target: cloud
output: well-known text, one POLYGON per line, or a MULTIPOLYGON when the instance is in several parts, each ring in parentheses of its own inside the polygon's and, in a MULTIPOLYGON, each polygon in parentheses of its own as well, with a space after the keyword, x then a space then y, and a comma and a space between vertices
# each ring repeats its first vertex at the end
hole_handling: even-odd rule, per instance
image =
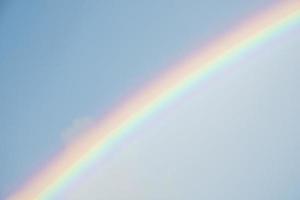
POLYGON ((72 122, 71 126, 62 131, 62 137, 63 141, 67 143, 68 142, 72 140, 89 128, 93 123, 94 121, 92 118, 88 117, 84 117, 82 118, 76 119, 72 122))

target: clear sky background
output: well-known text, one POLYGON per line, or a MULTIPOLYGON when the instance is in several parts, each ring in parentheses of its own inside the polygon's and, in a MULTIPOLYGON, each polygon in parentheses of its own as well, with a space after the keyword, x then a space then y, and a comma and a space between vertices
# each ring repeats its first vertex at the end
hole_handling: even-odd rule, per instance
MULTIPOLYGON (((65 142, 87 124, 92 123, 123 98, 131 94, 133 90, 157 75, 162 70, 181 59, 217 36, 227 32, 237 23, 277 1, 271 0, 224 0, 174 0, 130 1, 31 0, 23 1, 11 0, 0 3, 0 176, 0 198, 10 192, 61 148, 65 142)), ((231 199, 300 199, 300 127, 299 123, 300 107, 300 66, 300 27, 270 41, 244 56, 227 70, 218 73, 208 81, 201 84, 136 130, 135 136, 116 147, 105 159, 93 166, 78 182, 74 183, 56 198, 70 200, 95 199, 125 200, 140 199, 231 199)))

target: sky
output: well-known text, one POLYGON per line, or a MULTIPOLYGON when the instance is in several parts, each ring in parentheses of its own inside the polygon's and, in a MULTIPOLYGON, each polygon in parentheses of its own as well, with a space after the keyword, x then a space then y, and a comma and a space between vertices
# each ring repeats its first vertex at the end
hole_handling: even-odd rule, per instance
MULTIPOLYGON (((73 137, 127 97, 162 71, 215 38, 227 32, 244 19, 279 1, 272 0, 255 0, 251 1, 235 0, 222 1, 216 0, 179 0, 125 1, 33 0, 23 1, 11 0, 0 3, 0 178, 0 199, 4 198, 39 169, 73 137)), ((300 30, 298 26, 258 47, 245 55, 225 70, 214 75, 210 80, 200 84, 135 130, 132 137, 117 146, 107 157, 93 166, 77 181, 64 190, 57 198, 70 200, 95 199, 125 200, 140 199, 150 200, 181 199, 300 199, 300 135, 299 116, 300 112, 299 75, 300 30)))

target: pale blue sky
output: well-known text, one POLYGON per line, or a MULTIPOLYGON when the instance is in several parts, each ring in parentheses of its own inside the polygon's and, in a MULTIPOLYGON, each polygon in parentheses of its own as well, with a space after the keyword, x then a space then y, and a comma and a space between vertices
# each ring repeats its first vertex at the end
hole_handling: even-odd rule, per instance
MULTIPOLYGON (((6 194, 33 172, 65 143, 63 134, 76 120, 97 118, 122 98, 154 76, 162 70, 202 45, 208 40, 227 31, 242 19, 275 2, 271 0, 255 0, 251 1, 237 0, 220 1, 216 0, 179 0, 125 1, 34 0, 22 1, 12 0, 1 4, 0 15, 0 132, 1 136, 0 155, 0 197, 6 194)), ((115 153, 105 166, 112 166, 110 171, 101 166, 97 172, 99 179, 87 178, 79 193, 67 194, 66 199, 86 199, 87 191, 94 187, 95 194, 89 194, 91 199, 166 199, 219 199, 223 196, 211 196, 209 190, 216 190, 218 195, 222 194, 228 199, 246 199, 230 196, 236 187, 241 192, 236 195, 253 194, 252 199, 266 199, 267 192, 256 185, 262 181, 270 191, 276 190, 277 199, 288 199, 284 195, 288 193, 290 199, 296 199, 296 189, 299 185, 299 174, 293 169, 299 165, 299 149, 294 142, 299 141, 299 127, 296 121, 299 117, 299 56, 300 48, 299 29, 269 43, 256 52, 247 56, 228 72, 218 75, 219 79, 210 80, 205 89, 200 87, 196 90, 197 95, 190 94, 177 102, 171 115, 156 117, 167 123, 154 126, 152 121, 141 130, 143 137, 134 139, 115 153), (215 171, 207 171, 196 173, 203 160, 208 159, 207 169, 223 164, 228 171, 218 171, 218 177, 211 176, 215 171), (226 160, 222 160, 221 150, 212 151, 211 147, 223 148, 227 141, 236 140, 236 146, 224 152, 226 160), (201 177, 212 185, 200 195, 198 187, 192 188, 201 177), (234 172, 229 155, 231 151, 237 152, 232 159, 238 172, 233 178, 234 182, 230 185, 228 174, 234 172), (269 165, 272 169, 272 162, 261 162, 267 155, 274 156, 275 164, 282 164, 274 169, 274 173, 267 170, 269 165), (250 173, 242 171, 249 160, 253 159, 250 166, 259 171, 250 173), (172 169, 168 178, 162 168, 173 165, 178 163, 178 169, 172 169), (186 155, 196 156, 199 151, 199 159, 195 159, 194 164, 184 161, 186 155), (116 193, 109 184, 117 186, 121 184, 129 186, 116 193), (186 150, 192 145, 193 150, 182 151, 182 158, 177 156, 181 151, 173 151, 177 145, 186 150), (252 145, 262 146, 262 154, 252 151, 252 145), (258 177, 267 174, 263 181, 252 180, 248 182, 250 177, 258 177), (202 141, 207 136, 207 148, 198 147, 202 141), (279 184, 278 174, 288 178, 285 182, 279 184), (102 192, 96 187, 100 184, 109 187, 102 192), (222 138, 218 143, 207 134, 222 138), (122 181, 113 175, 117 171, 120 177, 127 176, 122 181), (171 186, 163 186, 164 181, 171 179, 171 186), (172 133, 186 137, 172 139, 172 133), (150 196, 157 192, 165 193, 160 197, 150 196), (209 158, 201 157, 203 149, 209 158), (115 195, 126 193, 128 197, 115 195), (136 174, 128 176, 128 171, 136 174), (156 144, 156 151, 151 151, 156 144), (268 141, 263 149, 264 141, 268 141), (147 174, 154 175, 150 179, 147 174), (290 178, 290 172, 295 178, 290 178), (236 138, 237 133, 242 135, 236 138)))

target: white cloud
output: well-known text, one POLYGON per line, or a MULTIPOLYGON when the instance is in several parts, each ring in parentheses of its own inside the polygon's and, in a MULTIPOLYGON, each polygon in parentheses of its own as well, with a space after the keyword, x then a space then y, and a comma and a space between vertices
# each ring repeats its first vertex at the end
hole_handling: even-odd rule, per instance
POLYGON ((71 140, 73 140, 77 136, 81 134, 93 124, 94 120, 89 117, 84 117, 77 119, 73 120, 72 124, 69 127, 62 131, 62 137, 63 141, 67 143, 68 142, 71 140))

